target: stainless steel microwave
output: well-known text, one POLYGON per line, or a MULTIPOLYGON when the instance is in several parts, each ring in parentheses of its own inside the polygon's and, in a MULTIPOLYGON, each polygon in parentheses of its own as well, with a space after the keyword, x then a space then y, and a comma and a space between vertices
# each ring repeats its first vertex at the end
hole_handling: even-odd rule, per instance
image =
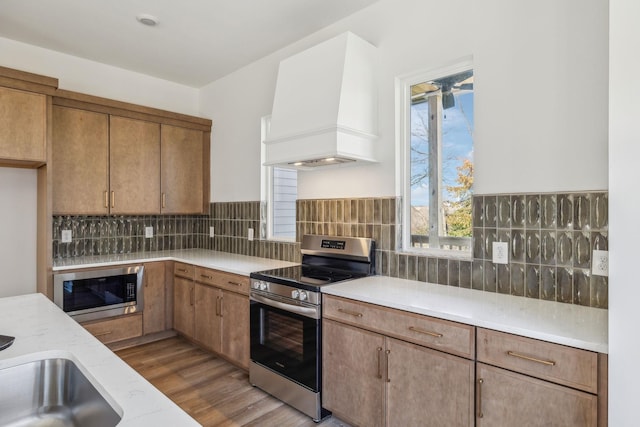
POLYGON ((144 266, 136 264, 136 266, 122 267, 65 273, 54 274, 54 303, 79 322, 143 311, 143 286, 144 266))

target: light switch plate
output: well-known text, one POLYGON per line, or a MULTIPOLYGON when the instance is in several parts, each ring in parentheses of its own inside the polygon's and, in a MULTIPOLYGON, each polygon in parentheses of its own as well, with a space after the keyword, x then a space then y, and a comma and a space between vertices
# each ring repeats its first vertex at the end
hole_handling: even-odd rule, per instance
POLYGON ((249 227, 247 236, 249 241, 253 241, 254 239, 254 231, 251 227, 250 229, 249 227))
POLYGON ((61 233, 61 237, 62 243, 71 243, 72 241, 72 231, 70 230, 62 230, 61 233))
POLYGON ((492 250, 493 258, 492 260, 494 264, 508 264, 508 242, 493 242, 492 250))
POLYGON ((592 258, 592 274, 599 276, 608 276, 609 264, 608 251, 600 250, 594 250, 592 258))
POLYGON ((214 236, 215 238, 215 231, 213 226, 209 227, 209 237, 213 238, 214 236))
POLYGON ((149 227, 145 227, 145 238, 153 238, 153 227, 151 226, 147 226, 149 227))

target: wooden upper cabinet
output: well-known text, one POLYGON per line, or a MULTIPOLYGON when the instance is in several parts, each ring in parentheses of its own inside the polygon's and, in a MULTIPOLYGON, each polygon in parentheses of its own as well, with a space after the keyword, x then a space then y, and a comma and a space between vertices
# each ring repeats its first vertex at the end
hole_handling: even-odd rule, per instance
POLYGON ((75 214, 98 215, 108 214, 109 166, 109 117, 105 114, 53 105, 52 146, 52 209, 54 214, 75 214))
POLYGON ((33 167, 38 167, 46 162, 46 147, 47 99, 45 95, 36 93, 0 87, 0 164, 12 166, 33 167))
POLYGON ((157 214, 160 210, 160 125, 157 123, 115 116, 110 116, 110 214, 157 214))
MULTIPOLYGON (((53 111, 51 119, 53 129, 52 138, 53 214, 88 215, 110 215, 201 214, 208 211, 209 191, 209 144, 211 121, 204 119, 57 89, 52 99, 53 111)), ((48 102, 45 95, 45 108, 48 102)))
POLYGON ((178 127, 163 124, 161 130, 161 181, 162 203, 161 214, 190 214, 203 213, 205 209, 204 204, 204 165, 209 152, 205 148, 203 131, 178 127))

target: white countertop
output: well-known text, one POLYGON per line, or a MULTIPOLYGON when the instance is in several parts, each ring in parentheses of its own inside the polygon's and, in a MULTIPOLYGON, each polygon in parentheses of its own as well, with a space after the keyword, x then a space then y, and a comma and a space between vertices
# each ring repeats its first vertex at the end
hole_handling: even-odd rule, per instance
POLYGON ((251 272, 291 266, 299 263, 289 262, 257 257, 200 249, 191 249, 187 250, 159 251, 141 253, 79 257, 54 261, 53 272, 82 268, 110 266, 116 265, 169 260, 183 262, 207 268, 215 269, 231 273, 248 276, 251 272))
MULTIPOLYGON (((329 294, 481 327, 492 329, 602 353, 608 353, 608 311, 600 309, 460 288, 381 276, 372 276, 365 278, 323 287, 321 292, 329 294)), ((176 251, 164 251, 118 255, 95 256, 56 261, 53 272, 81 268, 169 260, 177 261, 247 276, 252 272, 295 265, 295 263, 208 250, 193 249, 176 251)))
POLYGON ((118 427, 133 426, 139 427, 150 426, 199 426, 199 424, 82 327, 42 294, 31 294, 19 296, 0 298, 0 334, 14 336, 16 341, 8 348, 0 352, 0 369, 41 359, 52 358, 66 358, 74 361, 106 399, 123 418, 118 427))
POLYGON ((473 290, 381 276, 373 276, 323 287, 322 292, 328 294, 453 321, 505 332, 602 353, 608 353, 608 310, 575 305, 473 290))

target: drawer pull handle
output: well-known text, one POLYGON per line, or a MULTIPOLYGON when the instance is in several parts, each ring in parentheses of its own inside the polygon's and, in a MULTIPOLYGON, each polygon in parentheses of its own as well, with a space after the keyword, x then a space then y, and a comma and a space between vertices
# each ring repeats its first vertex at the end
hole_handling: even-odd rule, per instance
POLYGON ((211 280, 213 277, 209 275, 200 274, 202 275, 199 275, 203 278, 211 280))
POLYGON ((104 208, 108 209, 109 207, 109 198, 108 191, 104 191, 104 208))
POLYGON ((478 410, 477 417, 479 418, 483 418, 482 405, 482 385, 484 381, 481 377, 479 380, 478 378, 477 395, 477 404, 478 410))
POLYGON ((107 332, 103 332, 94 334, 95 337, 99 337, 108 335, 112 333, 112 331, 105 331, 107 332))
POLYGON ((361 313, 345 309, 339 308, 338 311, 342 313, 350 315, 356 317, 363 317, 363 314, 361 313))
POLYGON ((382 379, 382 375, 381 358, 382 350, 384 350, 380 347, 378 347, 377 349, 378 355, 377 353, 378 361, 378 368, 377 377, 378 379, 382 379))
POLYGON ((115 191, 111 191, 111 208, 115 208, 115 191))
POLYGON ((164 193, 162 193, 161 198, 161 206, 163 209, 166 208, 166 194, 164 193))
POLYGON ((431 336, 438 338, 442 338, 443 336, 443 334, 425 330, 411 326, 408 329, 413 332, 415 332, 431 336))
POLYGON ((241 283, 236 282, 232 281, 228 281, 228 284, 236 286, 241 286, 241 283))
POLYGON ((507 351, 507 354, 510 356, 530 361, 542 364, 549 366, 555 366, 556 362, 555 361, 547 360, 540 359, 524 355, 511 351, 507 351))
POLYGON ((186 273, 187 271, 187 269, 179 268, 176 270, 183 273, 186 273))

